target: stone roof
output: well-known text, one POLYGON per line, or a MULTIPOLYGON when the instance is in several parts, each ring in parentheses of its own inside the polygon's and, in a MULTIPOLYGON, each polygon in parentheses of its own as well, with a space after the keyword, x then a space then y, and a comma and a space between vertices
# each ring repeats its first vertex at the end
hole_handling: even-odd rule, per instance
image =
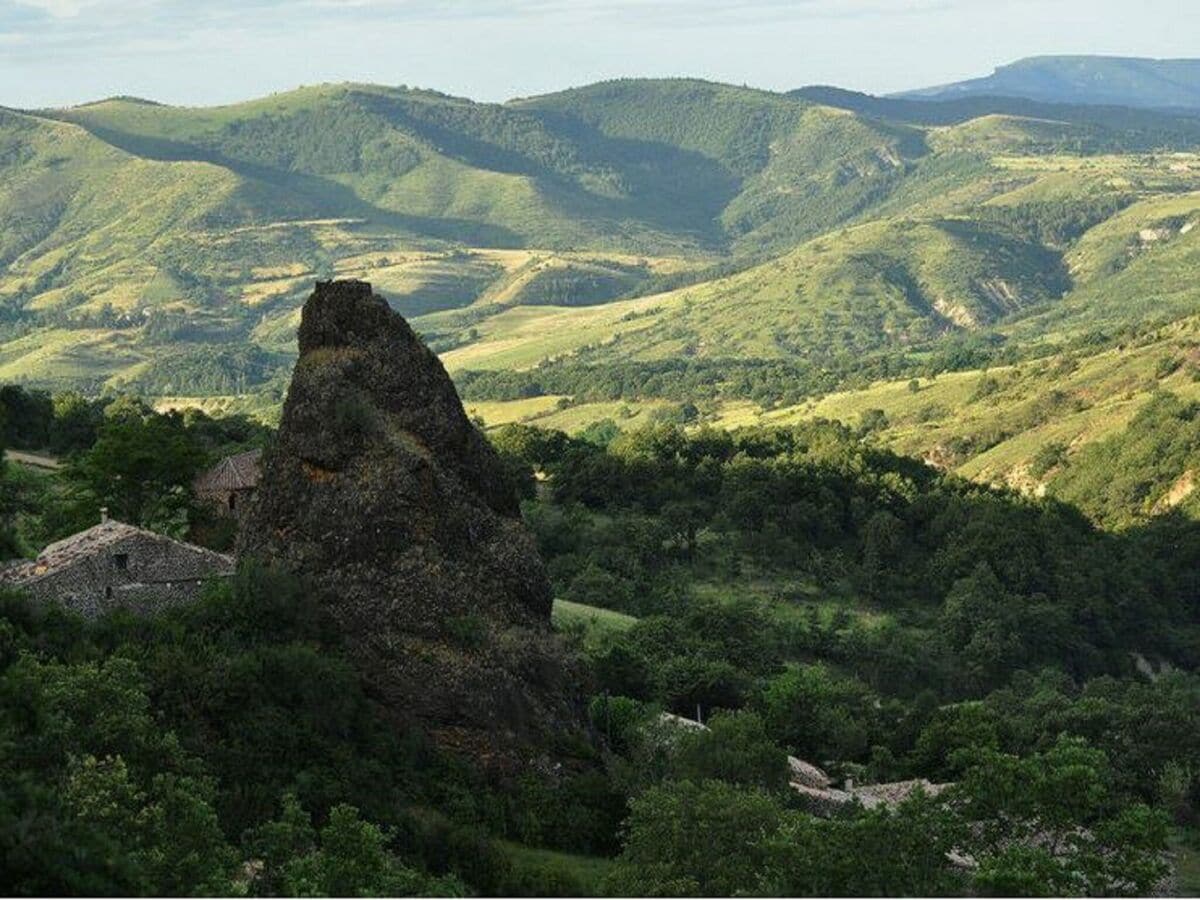
POLYGON ((920 789, 930 797, 935 797, 953 785, 946 783, 933 783, 921 778, 896 782, 870 784, 839 789, 828 786, 817 786, 806 784, 793 778, 790 785, 795 792, 809 800, 813 806, 813 811, 820 815, 827 815, 841 807, 858 802, 867 810, 879 807, 896 808, 920 789))
POLYGON ((788 756, 789 780, 793 785, 798 784, 817 789, 829 788, 832 784, 832 779, 819 767, 793 756, 788 756))
POLYGON ((946 783, 932 783, 925 779, 919 778, 905 781, 864 785, 850 790, 851 796, 860 801, 865 808, 870 809, 880 806, 895 807, 911 796, 919 789, 929 796, 934 797, 953 785, 946 783))
POLYGON ((668 712, 662 712, 658 715, 660 721, 685 730, 700 731, 709 731, 708 727, 700 722, 668 712))
POLYGON ((232 557, 194 545, 188 544, 151 531, 113 520, 108 520, 76 534, 53 543, 44 548, 35 560, 18 563, 0 571, 0 581, 18 585, 29 584, 71 565, 78 561, 95 555, 114 545, 132 537, 140 537, 173 543, 210 558, 212 562, 224 568, 232 568, 234 561, 232 557))
POLYGON ((209 493, 242 490, 257 487, 261 475, 260 462, 262 452, 259 448, 226 457, 211 468, 197 477, 194 483, 194 489, 199 493, 209 493))
MULTIPOLYGON (((787 759, 790 786, 796 793, 808 799, 818 814, 828 815, 837 809, 857 801, 867 810, 881 806, 894 808, 920 789, 933 798, 952 785, 932 783, 925 779, 915 779, 904 781, 853 786, 848 783, 843 789, 833 787, 833 780, 819 767, 790 755, 787 759)), ((691 719, 666 712, 659 714, 659 722, 681 729, 708 731, 708 726, 691 719)))

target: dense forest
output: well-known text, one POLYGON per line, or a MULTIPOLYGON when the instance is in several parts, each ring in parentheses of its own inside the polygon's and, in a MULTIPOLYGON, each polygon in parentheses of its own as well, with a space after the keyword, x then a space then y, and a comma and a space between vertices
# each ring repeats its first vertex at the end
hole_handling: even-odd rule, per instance
MULTIPOLYGON (((587 664, 591 740, 562 750, 569 764, 556 774, 487 775, 416 730, 393 727, 302 579, 249 562, 197 604, 144 619, 118 612, 91 621, 8 592, 0 600, 0 868, 14 894, 466 895, 869 894, 1141 894, 1165 884, 1186 893, 1200 815, 1200 677, 1200 527, 1177 511, 1108 531, 1074 506, 971 483, 881 448, 869 430, 818 421, 796 427, 729 432, 667 424, 623 432, 604 424, 576 437, 521 425, 491 431, 561 601, 555 624, 587 664), (829 817, 789 786, 789 754, 859 784, 922 778, 949 789, 867 809, 853 803, 829 817), (674 725, 664 711, 706 722, 705 730, 674 725)), ((3 556, 30 555, 47 542, 92 524, 101 504, 119 518, 221 548, 232 538, 189 493, 195 472, 228 452, 271 444, 271 431, 246 419, 157 412, 135 398, 40 394, 11 387, 0 390, 4 446, 56 453, 65 465, 49 475, 8 462, 0 476, 3 556)), ((1188 422, 1195 418, 1164 398, 1150 415, 1188 422)), ((1118 485, 1096 502, 1118 504, 1118 485)))

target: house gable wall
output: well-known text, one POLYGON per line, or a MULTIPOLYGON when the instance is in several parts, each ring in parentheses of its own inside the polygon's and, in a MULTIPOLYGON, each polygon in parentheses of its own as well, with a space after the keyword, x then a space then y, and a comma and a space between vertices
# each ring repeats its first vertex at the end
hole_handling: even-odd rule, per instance
POLYGON ((93 552, 56 568, 24 586, 33 597, 59 601, 65 606, 87 617, 94 617, 111 608, 124 607, 143 613, 194 600, 200 595, 207 580, 232 574, 233 564, 229 558, 149 533, 138 532, 100 548, 93 552))

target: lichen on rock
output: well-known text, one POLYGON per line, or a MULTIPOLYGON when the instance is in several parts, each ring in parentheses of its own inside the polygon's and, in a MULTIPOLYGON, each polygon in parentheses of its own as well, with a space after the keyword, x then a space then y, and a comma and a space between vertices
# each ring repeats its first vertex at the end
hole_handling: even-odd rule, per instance
POLYGON ((363 281, 319 282, 303 308, 297 361, 275 445, 264 457, 260 488, 239 535, 239 553, 282 564, 308 579, 344 632, 368 681, 398 719, 420 723, 444 742, 480 752, 537 743, 580 722, 576 668, 549 627, 551 596, 543 565, 520 518, 517 497, 495 452, 466 416, 456 390, 440 362, 399 315, 363 281))

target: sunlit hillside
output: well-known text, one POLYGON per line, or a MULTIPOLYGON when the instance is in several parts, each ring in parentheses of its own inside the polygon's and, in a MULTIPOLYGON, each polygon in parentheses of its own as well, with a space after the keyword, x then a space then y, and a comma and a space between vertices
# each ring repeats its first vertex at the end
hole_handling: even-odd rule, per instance
MULTIPOLYGON (((291 362, 300 303, 318 278, 365 277, 423 332, 487 422, 526 418, 574 431, 609 418, 627 427, 692 406, 688 421, 730 423, 827 416, 853 422, 866 410, 883 409, 888 421, 879 438, 974 476, 1041 487, 1027 466, 1045 444, 1075 446, 1128 420, 1137 404, 1089 373, 1108 371, 1126 330, 1195 313, 1200 211, 1200 121, 1161 113, 968 97, 940 106, 815 88, 786 95, 691 80, 624 80, 496 106, 419 90, 348 84, 312 87, 228 107, 188 109, 123 98, 63 110, 0 113, 2 184, 0 377, 44 387, 133 390, 174 404, 253 410, 270 417, 291 362), (1060 400, 1048 409, 1038 372, 1066 353, 1079 361, 1075 378, 1106 397, 1060 400), (984 368, 1021 373, 986 399, 968 400, 984 368)), ((1055 388, 1075 397, 1069 378, 1055 388)))

